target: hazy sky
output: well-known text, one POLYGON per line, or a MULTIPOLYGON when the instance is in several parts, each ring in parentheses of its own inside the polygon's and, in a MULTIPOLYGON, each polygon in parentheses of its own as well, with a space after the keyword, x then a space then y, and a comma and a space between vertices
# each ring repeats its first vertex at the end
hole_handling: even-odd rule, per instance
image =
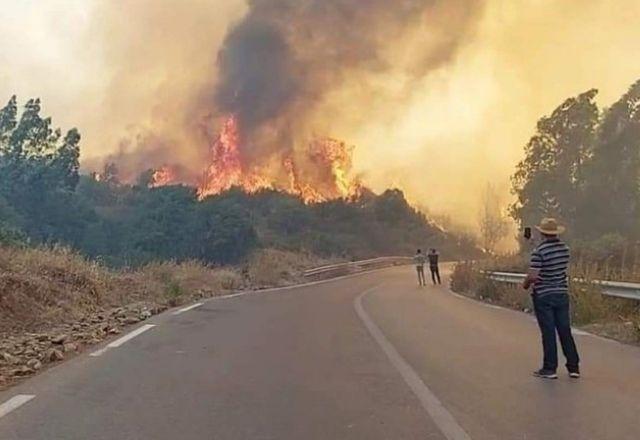
MULTIPOLYGON (((378 85, 380 93, 363 92, 357 81, 347 82, 328 99, 321 126, 356 147, 355 166, 368 184, 379 190, 394 184, 405 190, 411 200, 434 211, 448 213, 460 224, 476 225, 480 189, 489 181, 501 189, 508 203, 508 180, 538 119, 568 97, 593 87, 600 89, 599 103, 606 106, 640 76, 640 0, 487 0, 473 31, 451 60, 416 80, 401 69, 368 78, 369 83, 378 85)), ((216 53, 229 26, 241 18, 247 8, 242 0, 0 0, 0 100, 17 93, 21 102, 30 97, 41 96, 46 113, 62 128, 78 127, 83 135, 83 161, 116 151, 123 138, 139 135, 141 127, 165 138, 175 154, 198 158, 198 153, 185 146, 195 141, 185 121, 204 88, 214 82, 216 53)), ((394 35, 389 35, 389 60, 410 57, 418 42, 405 40, 394 43, 394 35)))

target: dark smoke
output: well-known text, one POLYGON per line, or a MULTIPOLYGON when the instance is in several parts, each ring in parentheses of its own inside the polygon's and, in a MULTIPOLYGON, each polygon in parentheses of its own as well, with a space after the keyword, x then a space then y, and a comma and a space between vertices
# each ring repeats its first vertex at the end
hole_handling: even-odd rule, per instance
POLYGON ((248 13, 227 35, 217 60, 219 73, 214 100, 215 107, 219 112, 237 115, 244 137, 243 144, 251 155, 292 148, 302 124, 326 94, 341 87, 346 77, 361 75, 365 88, 367 75, 383 74, 399 68, 393 64, 393 44, 402 44, 402 37, 412 32, 425 39, 425 43, 411 57, 411 65, 404 65, 405 73, 419 78, 449 62, 472 31, 482 4, 482 0, 250 0, 248 13))

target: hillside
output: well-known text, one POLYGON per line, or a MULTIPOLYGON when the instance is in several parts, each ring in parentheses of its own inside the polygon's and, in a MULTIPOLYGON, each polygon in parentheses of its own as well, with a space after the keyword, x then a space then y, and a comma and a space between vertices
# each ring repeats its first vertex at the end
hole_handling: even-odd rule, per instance
POLYGON ((235 189, 199 200, 194 188, 182 185, 151 188, 145 185, 128 185, 112 181, 98 181, 89 176, 81 176, 77 189, 65 195, 73 209, 55 205, 46 213, 28 217, 13 216, 18 219, 5 226, 5 231, 17 231, 13 235, 6 233, 0 237, 28 237, 32 244, 60 243, 73 247, 88 257, 98 259, 108 265, 116 267, 135 267, 155 261, 178 261, 195 260, 218 264, 237 264, 257 249, 272 248, 343 259, 356 259, 384 255, 410 255, 419 247, 434 246, 440 248, 445 258, 473 254, 476 250, 470 241, 448 234, 429 222, 427 218, 409 205, 400 190, 389 190, 380 195, 365 192, 355 200, 342 199, 307 205, 298 197, 268 189, 251 195, 235 189))
MULTIPOLYGON (((4 108, 0 108, 0 243, 15 245, 64 245, 112 267, 136 267, 156 261, 180 261, 197 260, 205 263, 236 264, 244 261, 257 249, 272 248, 347 259, 396 254, 412 254, 416 247, 434 246, 440 248, 444 257, 473 256, 475 249, 471 242, 445 233, 409 205, 400 190, 388 190, 378 196, 357 184, 348 195, 331 192, 320 198, 304 198, 304 193, 280 192, 266 189, 245 192, 225 184, 219 191, 203 192, 192 186, 159 183, 160 170, 143 172, 134 184, 120 177, 116 166, 108 163, 101 173, 80 174, 80 133, 73 128, 63 136, 62 130, 53 128, 51 119, 42 117, 40 100, 31 98, 20 112, 16 98, 12 97, 4 108)), ((335 187, 339 176, 332 172, 325 175, 335 187)), ((216 169, 218 174, 232 171, 234 176, 243 169, 216 169)))

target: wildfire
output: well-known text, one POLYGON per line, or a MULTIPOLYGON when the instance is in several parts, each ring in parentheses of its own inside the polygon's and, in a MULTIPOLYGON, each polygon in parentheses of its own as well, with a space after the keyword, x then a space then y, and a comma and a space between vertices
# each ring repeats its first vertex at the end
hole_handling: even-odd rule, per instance
POLYGON ((229 189, 234 186, 240 187, 246 191, 252 193, 262 189, 271 188, 269 180, 257 174, 244 169, 241 159, 239 144, 239 133, 237 119, 230 116, 225 122, 219 135, 212 145, 212 159, 211 163, 205 172, 203 180, 199 188, 200 197, 217 194, 229 189))
POLYGON ((154 171, 152 175, 151 182, 149 183, 149 187, 157 187, 169 185, 174 183, 178 180, 176 174, 172 168, 166 165, 154 171))
POLYGON ((351 160, 353 148, 336 140, 326 138, 313 140, 305 151, 286 154, 280 161, 276 161, 276 168, 271 167, 261 168, 248 166, 242 157, 240 129, 237 119, 231 115, 225 122, 211 149, 212 157, 198 190, 200 197, 217 194, 236 186, 250 193, 265 189, 275 189, 298 195, 307 203, 315 203, 338 198, 349 198, 359 195, 360 183, 351 174, 351 160))

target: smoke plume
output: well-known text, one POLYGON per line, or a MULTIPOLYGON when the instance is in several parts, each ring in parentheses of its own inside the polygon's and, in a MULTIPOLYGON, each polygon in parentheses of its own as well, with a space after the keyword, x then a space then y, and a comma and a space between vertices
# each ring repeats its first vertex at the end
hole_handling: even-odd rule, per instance
POLYGON ((340 91, 357 81, 362 89, 360 93, 375 94, 377 89, 376 80, 387 75, 400 73, 417 79, 451 60, 460 46, 471 33, 481 8, 481 0, 406 0, 394 2, 381 0, 253 0, 245 17, 229 31, 217 58, 218 78, 212 108, 224 113, 236 115, 245 137, 244 142, 254 157, 269 154, 278 149, 291 148, 298 142, 304 142, 309 132, 320 129, 331 130, 331 126, 317 126, 319 116, 325 120, 340 118, 351 109, 323 118, 320 112, 330 95, 340 91), (403 51, 412 51, 408 57, 403 51))
POLYGON ((241 127, 243 159, 254 163, 282 164, 277 155, 305 150, 314 138, 329 136, 355 146, 353 165, 365 184, 379 191, 394 185, 402 188, 413 203, 450 216, 453 222, 476 228, 482 189, 491 181, 508 203, 509 178, 537 121, 566 98, 596 87, 602 108, 615 100, 640 76, 640 3, 636 0, 620 0, 614 9, 608 0, 249 0, 138 0, 134 1, 70 0, 63 3, 53 0, 26 0, 5 5, 0 11, 0 94, 6 98, 15 93, 22 99, 41 96, 47 114, 65 129, 77 125, 83 135, 82 159, 85 170, 100 167, 105 161, 116 160, 126 176, 165 164, 176 164, 184 181, 197 181, 210 158, 210 148, 227 115, 235 113, 241 127))

